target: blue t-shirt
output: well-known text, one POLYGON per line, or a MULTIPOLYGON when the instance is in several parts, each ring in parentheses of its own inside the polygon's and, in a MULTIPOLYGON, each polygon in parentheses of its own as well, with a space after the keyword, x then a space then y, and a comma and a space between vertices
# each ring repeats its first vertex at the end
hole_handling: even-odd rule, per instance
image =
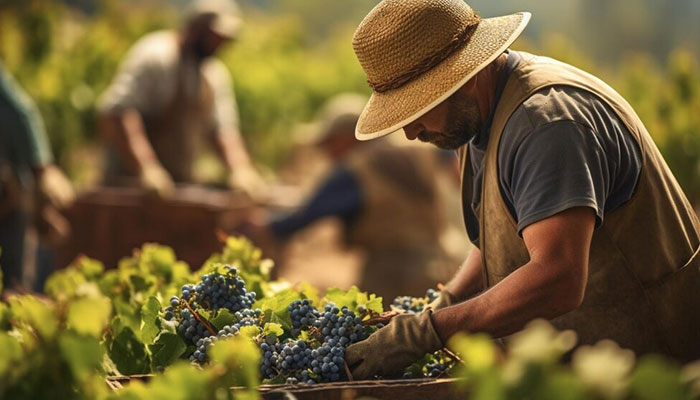
MULTIPOLYGON (((605 213, 612 211, 630 199, 635 190, 641 167, 641 156, 637 143, 620 119, 601 99, 587 91, 567 86, 551 86, 536 92, 518 107, 505 126, 498 151, 499 185, 502 196, 521 233, 524 227, 573 207, 584 206, 596 210, 596 227, 603 223, 605 213)), ((481 186, 483 175, 483 163, 492 115, 483 131, 470 142, 469 154, 474 174, 473 205, 475 210, 481 201, 481 186)), ((497 104, 508 76, 519 63, 520 56, 512 50, 508 55, 507 67, 499 82, 494 104, 497 104)), ((467 210, 466 222, 470 237, 474 243, 478 243, 478 221, 471 210, 467 210)))

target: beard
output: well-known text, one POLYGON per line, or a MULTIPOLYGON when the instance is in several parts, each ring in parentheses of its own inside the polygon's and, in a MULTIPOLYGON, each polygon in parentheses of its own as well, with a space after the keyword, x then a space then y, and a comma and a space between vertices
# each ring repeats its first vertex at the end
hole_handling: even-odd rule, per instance
POLYGON ((449 150, 455 150, 469 142, 474 137, 479 134, 482 124, 480 110, 475 99, 462 97, 453 97, 448 105, 447 118, 447 125, 443 132, 424 131, 418 134, 417 138, 423 142, 431 143, 442 149, 449 150))

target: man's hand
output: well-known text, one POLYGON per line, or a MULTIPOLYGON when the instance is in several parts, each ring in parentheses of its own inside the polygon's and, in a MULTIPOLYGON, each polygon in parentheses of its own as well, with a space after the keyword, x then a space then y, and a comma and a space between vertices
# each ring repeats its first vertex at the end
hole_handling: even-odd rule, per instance
POLYGON ((452 305, 456 303, 456 298, 445 288, 439 292, 439 297, 434 300, 426 306, 426 309, 429 308, 433 310, 438 310, 452 305))
POLYGON ((227 181, 228 188, 241 190, 250 196, 254 200, 259 200, 265 198, 266 187, 265 182, 252 166, 245 167, 236 168, 230 172, 227 181))
POLYGON ((141 169, 139 176, 140 184, 150 192, 155 194, 159 197, 163 198, 171 194, 174 190, 175 186, 173 180, 165 169, 160 165, 156 163, 149 163, 141 169))
POLYGON ((353 378, 360 380, 367 379, 377 375, 390 376, 399 374, 407 366, 419 359, 426 354, 442 349, 443 345, 433 327, 430 310, 417 314, 406 314, 395 316, 387 326, 380 329, 364 341, 355 344, 347 348, 345 359, 351 370, 353 378))
POLYGON ((75 193, 70 182, 57 166, 53 165, 49 165, 40 169, 36 172, 37 182, 37 187, 39 194, 53 206, 58 209, 64 209, 70 206, 75 201, 75 193))

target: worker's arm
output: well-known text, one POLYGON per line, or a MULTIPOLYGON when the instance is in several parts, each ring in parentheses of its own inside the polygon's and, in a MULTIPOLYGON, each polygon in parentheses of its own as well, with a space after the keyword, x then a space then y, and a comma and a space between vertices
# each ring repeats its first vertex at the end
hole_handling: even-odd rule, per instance
POLYGON ((456 301, 467 298, 483 290, 482 273, 482 267, 481 252, 477 247, 473 247, 465 260, 455 275, 444 288, 452 297, 456 301))
POLYGON ((257 172, 246 149, 246 146, 239 131, 234 128, 230 128, 213 136, 214 146, 228 170, 227 184, 232 188, 241 189, 254 196, 263 190, 264 182, 257 172))
POLYGON ((583 300, 587 279, 589 251, 595 222, 595 214, 593 209, 585 207, 576 207, 559 213, 530 225, 523 230, 523 238, 530 256, 530 261, 484 293, 463 303, 437 311, 433 315, 433 323, 440 338, 445 341, 458 331, 485 332, 495 337, 501 337, 517 332, 529 321, 536 318, 552 319, 577 308, 583 300))
POLYGON ((395 317, 387 327, 377 331, 366 340, 350 346, 346 352, 346 360, 355 378, 364 379, 378 374, 388 376, 395 374, 425 354, 440 349, 452 335, 458 332, 485 332, 495 337, 500 337, 517 332, 529 321, 536 318, 554 318, 577 308, 583 300, 587 277, 588 256, 595 220, 594 209, 577 206, 532 224, 523 230, 523 238, 530 255, 530 261, 484 293, 462 303, 435 311, 427 311, 417 315, 405 314, 395 317))
POLYGON ((100 131, 106 141, 114 146, 122 156, 133 173, 140 178, 144 186, 162 195, 172 191, 174 187, 172 179, 160 163, 146 135, 143 121, 140 113, 131 107, 123 110, 104 113, 98 121, 100 131))

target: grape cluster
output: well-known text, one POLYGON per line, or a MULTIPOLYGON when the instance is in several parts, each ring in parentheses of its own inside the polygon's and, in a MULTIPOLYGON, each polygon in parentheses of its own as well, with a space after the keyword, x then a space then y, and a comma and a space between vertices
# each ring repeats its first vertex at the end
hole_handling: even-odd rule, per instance
POLYGON ((206 329, 205 325, 196 318, 189 309, 184 308, 180 310, 181 321, 177 327, 177 331, 187 344, 196 344, 201 339, 211 336, 210 332, 206 329))
POLYGON ((435 362, 426 364, 427 372, 427 376, 434 378, 445 375, 450 366, 449 364, 442 361, 437 361, 435 362))
POLYGON ((409 313, 421 313, 427 305, 439 297, 440 292, 433 289, 428 289, 424 297, 399 296, 394 299, 391 306, 395 309, 409 313))
POLYGON ((320 327, 320 314, 316 308, 312 305, 310 300, 306 299, 302 300, 297 300, 291 303, 287 308, 289 312, 293 328, 291 332, 292 336, 298 336, 300 330, 313 326, 320 327))
POLYGON ((253 291, 248 292, 245 286, 245 282, 238 276, 237 268, 226 265, 226 274, 221 274, 217 272, 206 274, 201 277, 201 282, 195 286, 191 285, 185 285, 182 289, 182 298, 189 301, 190 297, 195 296, 195 302, 212 310, 217 310, 221 308, 227 309, 233 312, 250 308, 255 301, 257 294, 253 291))
POLYGON ((216 336, 209 336, 199 339, 196 343, 197 348, 190 357, 189 356, 190 361, 195 361, 201 363, 208 361, 208 350, 217 340, 232 337, 237 334, 238 334, 239 330, 237 327, 232 325, 233 326, 226 326, 218 332, 216 336))

